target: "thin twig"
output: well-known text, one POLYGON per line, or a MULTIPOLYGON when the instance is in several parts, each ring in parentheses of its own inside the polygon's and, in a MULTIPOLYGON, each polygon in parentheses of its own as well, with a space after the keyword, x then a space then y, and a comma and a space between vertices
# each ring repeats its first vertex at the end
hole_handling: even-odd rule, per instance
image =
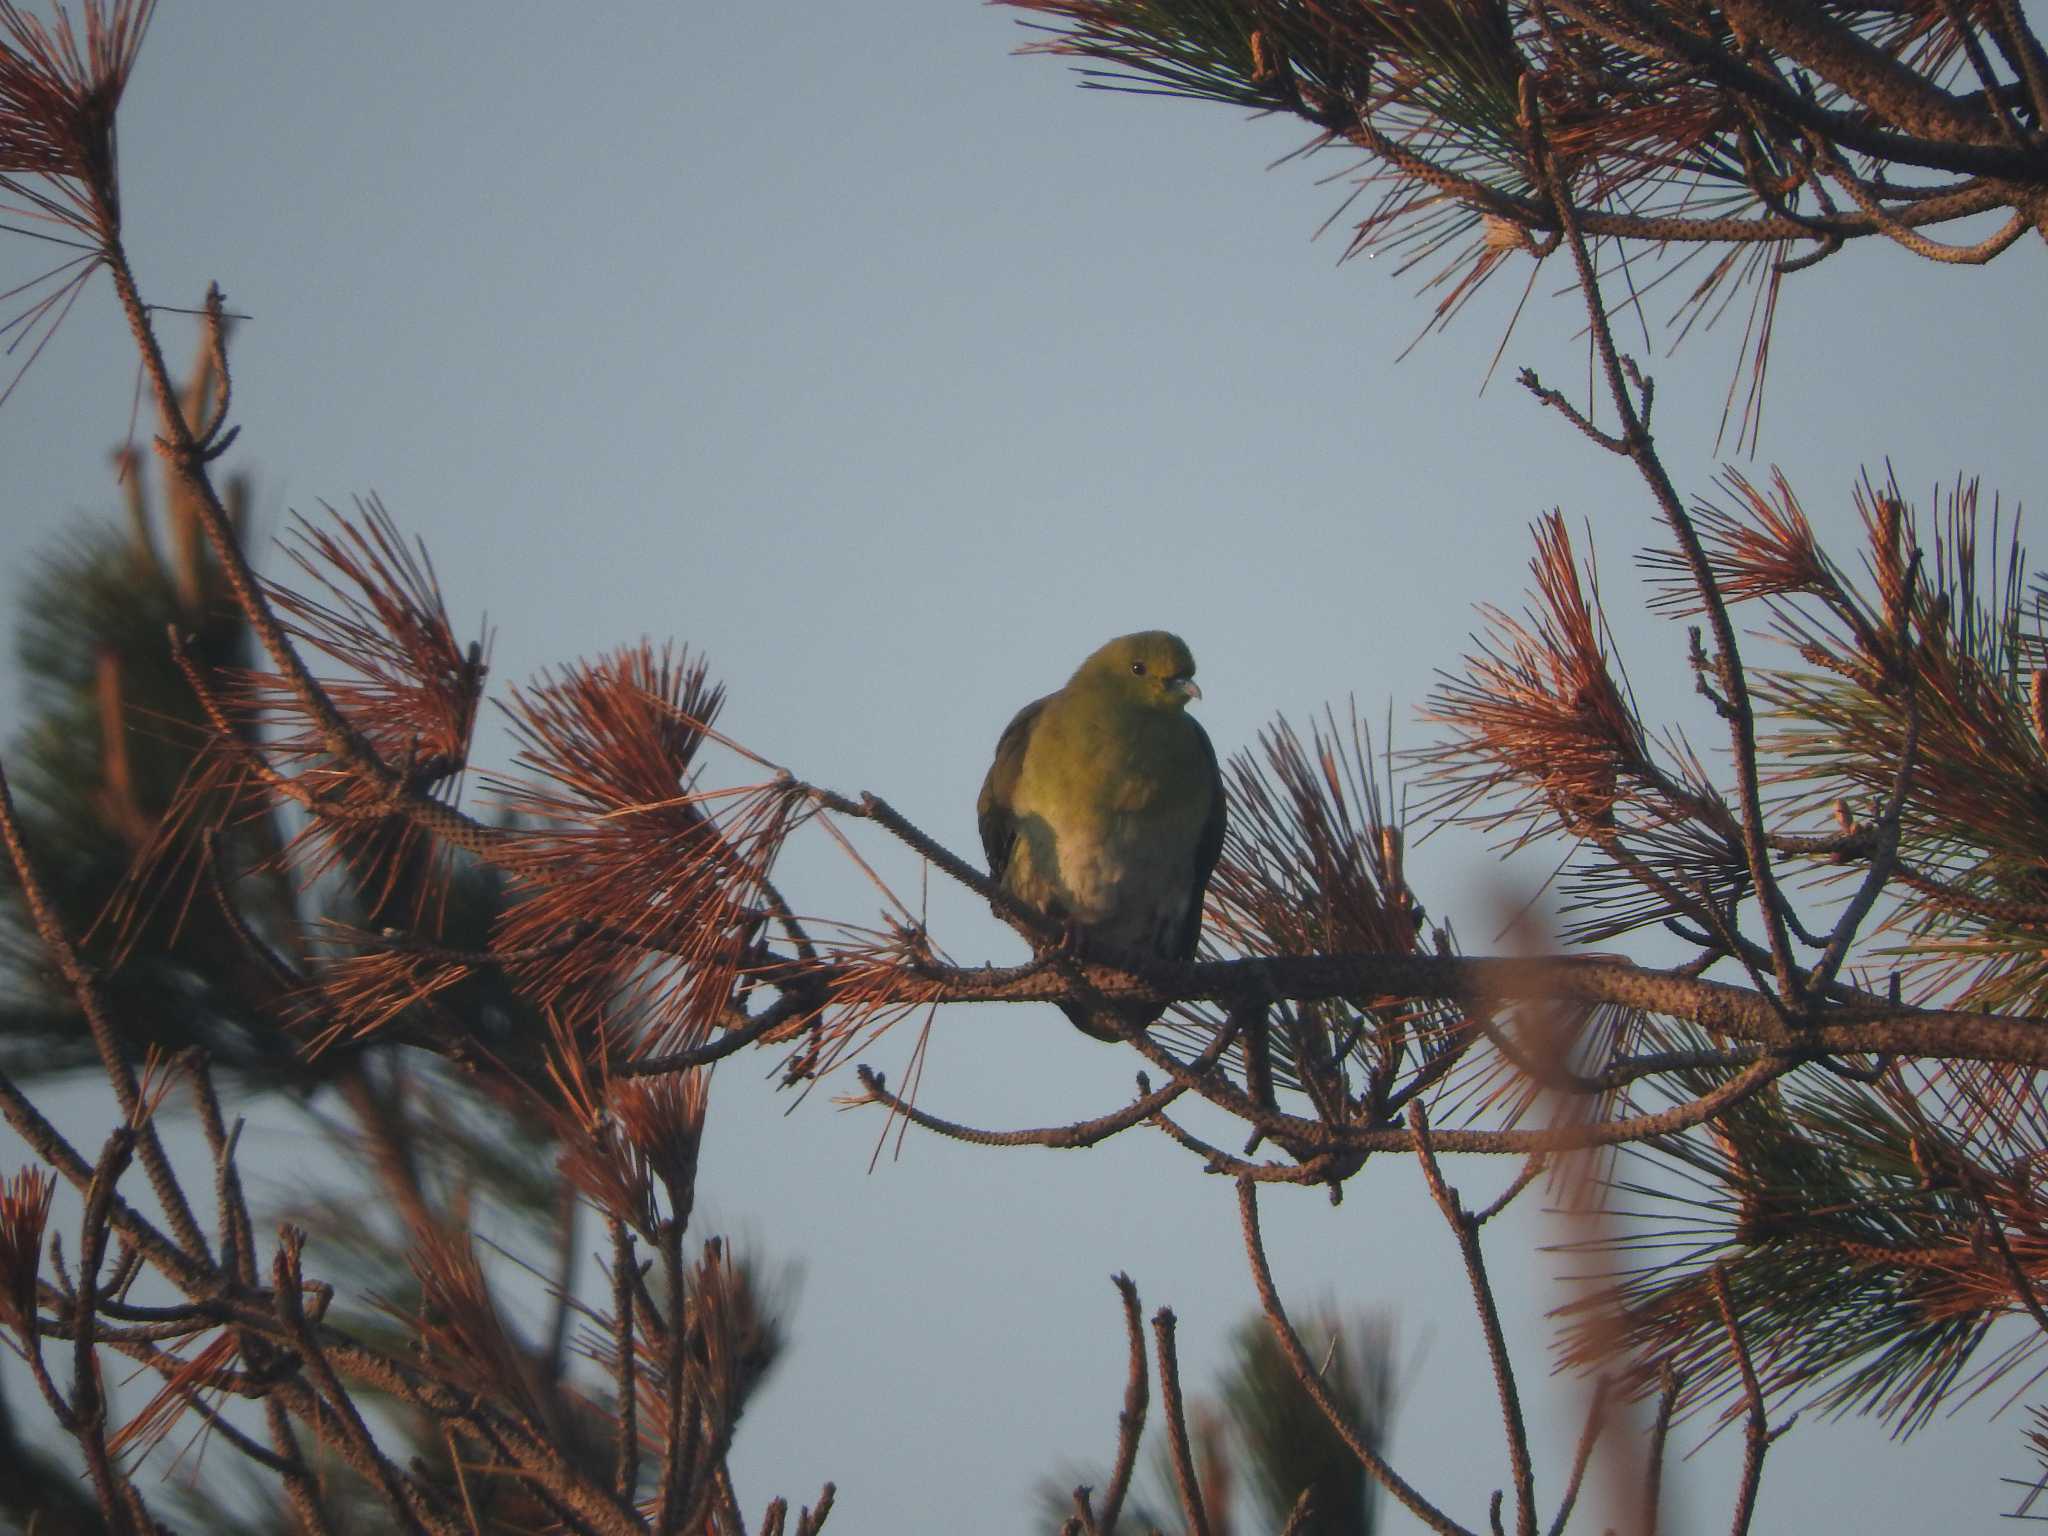
POLYGON ((1549 1528, 1548 1536, 1562 1536, 1576 1503, 1593 1449, 1606 1425, 1605 1415, 1610 1384, 1605 1376, 1594 1382, 1586 1419, 1578 1443, 1564 1493, 1557 1512, 1549 1528))
POLYGON ((1660 1392, 1650 1435, 1645 1468, 1641 1521, 1645 1536, 1658 1536, 1664 1455, 1670 1427, 1683 1380, 1668 1359, 1661 1363, 1659 1371, 1660 1392))
POLYGON ((632 1278, 639 1272, 632 1236, 621 1218, 611 1215, 608 1222, 612 1246, 613 1347, 617 1355, 614 1370, 617 1422, 615 1430, 614 1491, 623 1502, 632 1500, 638 1483, 637 1370, 634 1321, 635 1289, 632 1278))
POLYGON ((251 1217, 234 1158, 241 1123, 238 1119, 234 1135, 227 1130, 205 1055, 196 1048, 185 1053, 185 1065, 191 1079, 194 1098, 204 1134, 216 1163, 216 1197, 218 1201, 222 1263, 242 1285, 253 1290, 257 1285, 251 1217))
POLYGON ((21 894, 38 934, 84 1014, 97 1054, 125 1119, 138 1133, 137 1149, 149 1182, 179 1242, 202 1265, 210 1258, 206 1241, 164 1152, 149 1114, 145 1113, 134 1072, 123 1052, 112 1017, 96 977, 80 960, 30 857, 4 770, 0 766, 0 836, 15 870, 21 894))
POLYGON ((330 1417, 353 1452, 355 1464, 368 1470, 394 1519, 416 1536, 424 1536, 431 1525, 437 1536, 462 1536, 452 1524, 426 1508, 418 1491, 383 1455, 331 1363, 301 1305, 300 1237, 289 1227, 280 1232, 281 1243, 273 1261, 273 1288, 280 1318, 299 1343, 330 1417))
POLYGON ((1467 1528, 1450 1518, 1398 1475, 1378 1453, 1330 1393, 1314 1363, 1309 1358, 1282 1305, 1270 1271, 1260 1231, 1256 1184, 1240 1179, 1238 1186, 1241 1226, 1250 1271, 1274 1336, 1305 1392, 1367 1472, 1416 1517, 1442 1536, 1475 1536, 1467 1528))
POLYGON ((1187 1064, 1186 1076, 1154 1091, 1141 1073, 1140 1096, 1129 1105, 1099 1117, 1062 1126, 1002 1132, 982 1130, 928 1114, 887 1089, 886 1077, 863 1064, 855 1072, 870 1099, 922 1128, 970 1144, 995 1147, 1036 1146, 1060 1149, 1087 1148, 1141 1123, 1177 1099, 1214 1067, 1234 1037, 1234 1030, 1226 1026, 1203 1052, 1187 1064))
POLYGON ((1717 1263, 1711 1271, 1712 1287, 1737 1364, 1746 1405, 1744 1462, 1731 1528, 1731 1536, 1746 1536, 1754 1510, 1764 1457, 1771 1440, 1761 1388, 1728 1286, 1725 1267, 1717 1263))
POLYGON ((74 1333, 69 1430, 81 1446, 104 1515, 116 1536, 122 1536, 130 1521, 123 1480, 113 1462, 106 1437, 106 1406, 94 1343, 94 1321, 100 1264, 104 1255, 113 1192, 135 1149, 138 1135, 133 1125, 121 1125, 111 1132, 96 1166, 81 1219, 79 1267, 70 1320, 74 1333))
POLYGON ((693 1494, 686 1464, 695 1448, 685 1445, 686 1429, 693 1437, 698 1419, 687 1382, 688 1309, 680 1225, 673 1219, 663 1222, 658 1233, 668 1309, 662 1387, 666 1414, 662 1432, 662 1468, 655 1531, 665 1533, 678 1530, 685 1507, 693 1494))
POLYGON ((816 1505, 800 1511, 796 1536, 814 1536, 823 1527, 832 1508, 836 1494, 836 1485, 828 1481, 823 1485, 816 1505))
POLYGON ((1471 1217, 1474 1227, 1482 1226, 1499 1214, 1538 1177, 1548 1169, 1548 1160, 1540 1154, 1531 1154, 1523 1168, 1496 1199, 1471 1217))
POLYGON ((1177 1487, 1191 1536, 1212 1536, 1189 1443, 1175 1347, 1176 1318, 1170 1308, 1161 1308, 1153 1317, 1155 1350, 1160 1377, 1162 1411, 1165 1419, 1177 1487))
POLYGON ((331 1526, 327 1519, 318 1481, 307 1466, 284 1404, 273 1394, 265 1398, 265 1415, 274 1451, 288 1467, 282 1474, 286 1493, 304 1536, 331 1536, 331 1526))
POLYGON ((874 821, 960 884, 984 898, 1003 918, 1028 936, 1042 942, 1061 938, 1061 926, 1015 897, 982 872, 924 833, 878 796, 864 791, 857 800, 814 785, 803 784, 796 786, 818 804, 841 815, 874 821))
POLYGON ((1903 819, 1917 765, 1921 723, 1910 623, 1919 557, 1917 551, 1906 565, 1892 642, 1900 673, 1894 683, 1903 693, 1905 724, 1894 775, 1874 829, 1875 839, 1865 874, 1851 900, 1845 904, 1825 950, 1811 971, 1808 982, 1809 996, 1817 1000, 1835 979, 1864 920, 1898 867, 1903 819))
POLYGON ((1764 920, 1781 1002, 1789 1008, 1796 1000, 1789 940, 1781 907, 1784 903, 1766 848, 1752 707, 1735 631, 1716 577, 1695 526, 1665 468, 1630 391, 1613 337, 1599 282, 1573 200, 1542 136, 1541 114, 1531 76, 1521 78, 1521 112, 1537 151, 1536 166, 1572 257, 1608 391, 1622 427, 1619 435, 1627 454, 1650 489, 1674 535, 1712 628, 1723 674, 1732 750, 1740 800, 1743 841, 1753 885, 1764 920))
POLYGON ((1479 1220, 1465 1209, 1457 1191, 1446 1183, 1436 1157, 1424 1108, 1418 1101, 1409 1107, 1409 1127, 1429 1191, 1457 1239, 1487 1347, 1507 1437, 1511 1475, 1516 1496, 1516 1525, 1518 1536, 1534 1536, 1537 1528, 1532 1466, 1518 1388, 1485 1265, 1479 1235, 1479 1220))
POLYGON ((1148 1405, 1148 1376, 1140 1305, 1136 1285, 1127 1274, 1119 1273, 1111 1277, 1121 1297, 1130 1352, 1123 1406, 1119 1413, 1117 1451, 1097 1522, 1100 1536, 1115 1536, 1143 1431, 1148 1405))
POLYGON ((1994 0, 2002 26, 1993 35, 2007 61, 2026 84, 2037 127, 2048 124, 2048 59, 2029 25, 2019 0, 1994 0))
POLYGON ((1329 1152, 1317 1154, 1297 1164, 1250 1161, 1236 1156, 1199 1138, 1161 1112, 1152 1118, 1152 1123, 1172 1140, 1203 1159, 1205 1172, 1258 1183, 1286 1183, 1304 1185, 1339 1183, 1363 1163, 1359 1158, 1340 1159, 1329 1152))

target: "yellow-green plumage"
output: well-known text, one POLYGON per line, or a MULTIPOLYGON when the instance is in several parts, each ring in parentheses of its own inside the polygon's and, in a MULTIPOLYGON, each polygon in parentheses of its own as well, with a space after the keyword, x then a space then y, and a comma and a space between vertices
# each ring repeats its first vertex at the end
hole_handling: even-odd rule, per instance
MULTIPOLYGON (((1003 732, 979 799, 979 825, 992 876, 1011 894, 1112 948, 1169 959, 1191 959, 1198 939, 1204 895, 1224 837, 1224 795, 1214 752, 1202 727, 1185 710, 1196 696, 1193 657, 1178 636, 1149 630, 1113 640, 1090 656, 1062 689, 1025 707, 1003 732)), ((1062 1004, 1073 1022, 1101 1039, 1115 1036, 1091 1024, 1085 1007, 1062 1004)), ((1133 1022, 1149 1023, 1155 1011, 1138 1010, 1133 1022)))

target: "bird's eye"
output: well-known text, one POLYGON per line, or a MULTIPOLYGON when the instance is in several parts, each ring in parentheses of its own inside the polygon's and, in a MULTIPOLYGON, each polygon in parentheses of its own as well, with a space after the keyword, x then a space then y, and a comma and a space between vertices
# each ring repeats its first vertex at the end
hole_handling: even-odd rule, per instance
POLYGON ((1133 662, 1131 668, 1134 675, 1141 676, 1145 676, 1147 672, 1146 664, 1142 661, 1133 662))

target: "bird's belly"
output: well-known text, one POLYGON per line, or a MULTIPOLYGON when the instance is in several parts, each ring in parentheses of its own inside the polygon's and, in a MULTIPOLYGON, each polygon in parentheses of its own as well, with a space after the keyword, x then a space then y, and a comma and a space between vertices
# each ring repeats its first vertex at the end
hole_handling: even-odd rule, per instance
POLYGON ((1020 803, 1020 852, 1025 867, 1016 871, 1018 893, 1049 911, 1062 914, 1113 945, 1155 953, 1170 953, 1185 921, 1194 881, 1194 839, 1167 818, 1127 812, 1054 820, 1037 813, 1028 803, 1020 803))

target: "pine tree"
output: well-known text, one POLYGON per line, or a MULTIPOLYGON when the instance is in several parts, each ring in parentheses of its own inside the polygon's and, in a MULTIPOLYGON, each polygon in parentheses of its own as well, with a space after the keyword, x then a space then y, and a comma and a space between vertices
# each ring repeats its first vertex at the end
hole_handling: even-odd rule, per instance
MULTIPOLYGON (((137 530, 80 546, 34 616, 37 725, 0 781, 22 994, 9 1039, 84 1038, 119 1107, 96 1159, 61 1138, 0 1061, 0 1110, 37 1159, 0 1188, 0 1319, 55 1423, 74 1438, 106 1529, 154 1529, 134 1462, 187 1414, 236 1449, 274 1492, 262 1526, 717 1531, 745 1528, 725 1457, 779 1338, 772 1302, 717 1238, 686 1254, 710 1065, 761 1046, 796 1085, 853 1065, 851 1103, 977 1146, 1082 1148, 1147 1128, 1236 1186, 1244 1258, 1264 1327, 1229 1391, 1249 1443, 1242 1464, 1181 1392, 1172 1312, 1144 1324, 1121 1278, 1132 1361, 1112 1474, 1061 1521, 1086 1536, 1118 1526, 1156 1377, 1170 1495, 1190 1531, 1221 1528, 1241 1469, 1281 1531, 1368 1520, 1363 1479, 1437 1532, 1477 1529, 1387 1461, 1383 1375, 1289 1316, 1261 1234, 1265 1185, 1344 1192, 1370 1157, 1411 1159, 1462 1268, 1509 1452, 1486 1523, 1564 1530, 1597 1450, 1632 1475, 1636 1526, 1657 1529, 1664 1448, 1676 1415, 1721 1414, 1745 1436, 1732 1526, 1749 1529, 1767 1453, 1799 1403, 1875 1415, 1899 1431, 2034 1360, 2048 1336, 2042 952, 2048 949, 2048 603, 1969 482, 1932 509, 1866 479, 1858 548, 1823 550, 1792 486, 1729 476, 1708 496, 1681 495, 1652 432, 1653 382, 1614 334, 1657 262, 1703 258, 1680 328, 1751 287, 1749 427, 1783 283, 1874 237, 1946 265, 1982 264, 2048 228, 2048 59, 2020 6, 1619 0, 1019 0, 1094 83, 1288 113, 1368 165, 1357 244, 1433 265, 1439 325, 1500 270, 1562 268, 1580 299, 1605 417, 1524 371, 1531 396, 1643 480, 1663 615, 1688 624, 1695 680, 1725 738, 1725 772, 1630 694, 1589 562, 1557 515, 1538 524, 1526 611, 1490 610, 1480 643, 1432 696, 1420 824, 1466 823, 1564 851, 1562 953, 1472 957, 1410 881, 1408 814, 1358 722, 1278 723, 1229 766, 1232 815, 1201 959, 1173 964, 1086 949, 872 794, 847 795, 772 765, 716 731, 722 691, 688 652, 644 644, 562 667, 505 696, 519 746, 491 821, 460 806, 488 648, 456 639, 431 566, 375 502, 298 529, 293 580, 260 582, 219 459, 233 439, 225 302, 208 295, 199 385, 175 387, 121 235, 114 120, 152 5, 86 0, 81 27, 0 6, 0 190, 82 253, 17 292, 36 345, 102 269, 135 336, 167 469, 168 556, 137 530), (1054 1126, 991 1132, 938 1116, 853 1058, 884 1028, 964 1002, 1085 1003, 1146 1063, 1134 1100, 1054 1126), (1499 1211, 1539 1185, 1611 1272, 1564 1320, 1563 1363, 1597 1377, 1571 1466, 1539 1485, 1486 1249, 1499 1211), (893 838, 1032 938, 1037 961, 1006 969, 954 964, 920 921, 805 918, 778 886, 787 847, 827 836, 864 867, 856 837, 893 838), (351 1159, 391 1198, 395 1229, 329 1203, 259 1240, 214 1064, 242 1091, 332 1095, 353 1117, 351 1159), (551 1230, 553 1323, 536 1342, 514 1328, 475 1234, 479 1194, 551 1230), (209 1148, 214 1235, 154 1126, 169 1091, 190 1092, 209 1148), (164 1384, 140 1415, 109 1425, 101 1360, 136 1358, 164 1384), (605 1227, 605 1293, 577 1298, 568 1262, 586 1206, 605 1227), (1450 1171, 1483 1156, 1522 1159, 1504 1194, 1474 1210, 1450 1171), (59 1177, 84 1207, 69 1257, 46 1242, 59 1177), (1592 949, 1656 935, 1691 948, 1675 967, 1592 949), (419 1095, 459 1092, 467 1133, 440 1136, 419 1095), (1282 1467, 1335 1442, 1363 1477, 1282 1467), (1782 647, 1763 661, 1737 615, 1761 615, 1782 647), (2035 1326, 2002 1352, 1983 1347, 2002 1318, 2035 1326), (1614 1407, 1648 1404, 1645 1437, 1614 1407)), ((809 1536, 831 1510, 831 1484, 811 1510, 771 1503, 757 1528, 809 1536)))

